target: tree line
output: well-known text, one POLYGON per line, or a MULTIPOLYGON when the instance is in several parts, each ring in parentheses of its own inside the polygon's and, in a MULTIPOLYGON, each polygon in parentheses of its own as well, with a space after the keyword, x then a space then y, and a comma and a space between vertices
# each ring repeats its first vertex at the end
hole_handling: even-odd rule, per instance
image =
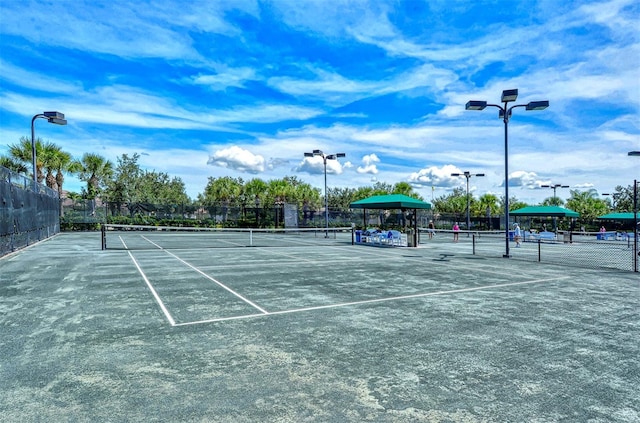
MULTIPOLYGON (((191 205, 206 207, 217 205, 228 207, 269 207, 275 204, 296 204, 300 209, 319 210, 325 206, 321 190, 293 176, 265 181, 259 178, 247 180, 226 176, 217 178, 209 177, 203 192, 198 194, 196 199, 189 198, 183 181, 166 173, 143 169, 138 162, 140 155, 136 153, 132 155, 124 154, 118 158, 116 164, 95 153, 86 153, 78 160, 53 143, 45 142, 38 138, 35 143, 36 149, 36 172, 38 182, 58 191, 62 199, 65 175, 75 175, 86 184, 80 193, 69 192, 66 196, 72 199, 94 200, 99 197, 104 201, 114 204, 137 203, 191 205)), ((611 211, 628 212, 633 211, 633 187, 617 186, 609 197, 602 199, 596 190, 570 190, 570 198, 565 201, 557 197, 546 198, 541 205, 561 205, 580 213, 580 221, 588 221, 611 211)), ((399 193, 423 200, 406 181, 393 184, 377 182, 371 186, 354 188, 328 188, 328 205, 330 210, 347 210, 350 203, 370 196, 399 193)), ((18 143, 9 145, 9 156, 0 156, 0 165, 29 177, 32 160, 32 147, 30 138, 22 137, 18 143)), ((433 199, 433 208, 437 213, 461 216, 467 213, 467 193, 461 188, 454 188, 452 192, 433 199)), ((487 193, 477 198, 469 194, 470 215, 474 217, 500 216, 504 209, 504 198, 487 193)), ((512 196, 510 203, 511 211, 529 205, 512 196)))

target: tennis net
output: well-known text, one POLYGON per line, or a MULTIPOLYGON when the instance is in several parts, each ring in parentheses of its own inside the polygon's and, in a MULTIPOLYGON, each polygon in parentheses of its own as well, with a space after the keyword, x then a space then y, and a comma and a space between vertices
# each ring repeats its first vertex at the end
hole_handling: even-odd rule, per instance
POLYGON ((256 247, 294 247, 332 245, 344 245, 351 244, 353 240, 353 231, 351 227, 333 228, 296 228, 274 229, 230 228, 208 228, 107 224, 102 226, 102 249, 138 250, 153 249, 190 249, 213 248, 256 247))

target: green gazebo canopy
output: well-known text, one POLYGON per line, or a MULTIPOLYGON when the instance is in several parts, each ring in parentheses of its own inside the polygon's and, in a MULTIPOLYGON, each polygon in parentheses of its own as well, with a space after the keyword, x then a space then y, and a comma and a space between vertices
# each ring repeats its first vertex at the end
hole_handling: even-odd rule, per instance
MULTIPOLYGON (((611 213, 601 216, 598 217, 598 219, 609 220, 634 220, 634 213, 632 212, 617 212, 615 213, 611 213)), ((639 217, 640 219, 640 215, 639 213, 639 217)))
POLYGON ((379 195, 356 201, 350 204, 350 208, 371 209, 383 209, 387 210, 392 209, 431 209, 431 204, 402 194, 391 194, 389 195, 379 195))
POLYGON ((559 217, 578 217, 579 213, 572 210, 557 206, 529 206, 517 210, 511 211, 509 215, 522 216, 536 216, 559 217))

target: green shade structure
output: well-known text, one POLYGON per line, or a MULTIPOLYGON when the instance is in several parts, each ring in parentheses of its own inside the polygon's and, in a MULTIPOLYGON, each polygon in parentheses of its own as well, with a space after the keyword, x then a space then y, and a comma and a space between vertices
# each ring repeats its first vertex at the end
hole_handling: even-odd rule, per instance
POLYGON ((379 195, 356 201, 350 204, 350 208, 369 209, 431 209, 431 204, 402 194, 391 194, 389 195, 379 195))
POLYGON ((380 209, 387 210, 398 209, 407 210, 405 209, 413 210, 413 233, 409 236, 413 237, 410 246, 418 247, 417 209, 431 209, 431 204, 408 196, 403 194, 390 194, 388 195, 380 195, 374 196, 350 203, 350 208, 355 209, 364 209, 363 216, 365 220, 364 223, 366 227, 366 209, 380 209))
POLYGON ((609 220, 634 220, 634 213, 632 212, 617 212, 615 213, 611 213, 601 216, 598 217, 598 219, 609 220))
POLYGON ((557 206, 530 206, 515 210, 510 212, 511 215, 520 216, 534 216, 557 217, 578 217, 579 213, 572 210, 557 206))

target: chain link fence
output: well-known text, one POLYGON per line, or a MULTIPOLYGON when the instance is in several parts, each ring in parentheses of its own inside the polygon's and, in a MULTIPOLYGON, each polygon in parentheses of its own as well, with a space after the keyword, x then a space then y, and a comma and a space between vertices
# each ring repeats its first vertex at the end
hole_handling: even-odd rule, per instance
MULTIPOLYGON (((203 226, 250 227, 285 227, 289 228, 300 227, 326 227, 326 218, 324 209, 314 209, 289 203, 276 203, 271 205, 249 206, 230 206, 223 202, 205 206, 189 204, 158 204, 138 202, 104 202, 99 199, 92 200, 78 199, 64 199, 63 204, 63 228, 67 230, 98 229, 99 223, 124 223, 143 224, 166 223, 178 224, 182 221, 186 225, 203 226)), ((410 225, 411 213, 401 211, 367 210, 365 215, 363 210, 341 210, 329 209, 328 218, 329 227, 342 227, 354 225, 361 227, 405 228, 410 225)), ((418 210, 418 225, 426 226, 433 215, 430 211, 418 210)))
MULTIPOLYGON (((593 268, 606 268, 630 271, 637 271, 637 252, 633 232, 622 232, 613 237, 604 238, 597 233, 583 233, 557 232, 544 239, 531 236, 525 236, 518 246, 513 238, 509 240, 509 255, 511 259, 533 262, 542 262, 574 267, 593 268)), ((485 233, 475 232, 469 237, 461 234, 459 239, 461 243, 467 242, 469 247, 474 255, 489 257, 503 257, 506 253, 506 237, 504 233, 489 232, 485 233)))
POLYGON ((60 202, 58 192, 33 181, 6 168, 0 166, 0 256, 25 247, 60 232, 60 202))

